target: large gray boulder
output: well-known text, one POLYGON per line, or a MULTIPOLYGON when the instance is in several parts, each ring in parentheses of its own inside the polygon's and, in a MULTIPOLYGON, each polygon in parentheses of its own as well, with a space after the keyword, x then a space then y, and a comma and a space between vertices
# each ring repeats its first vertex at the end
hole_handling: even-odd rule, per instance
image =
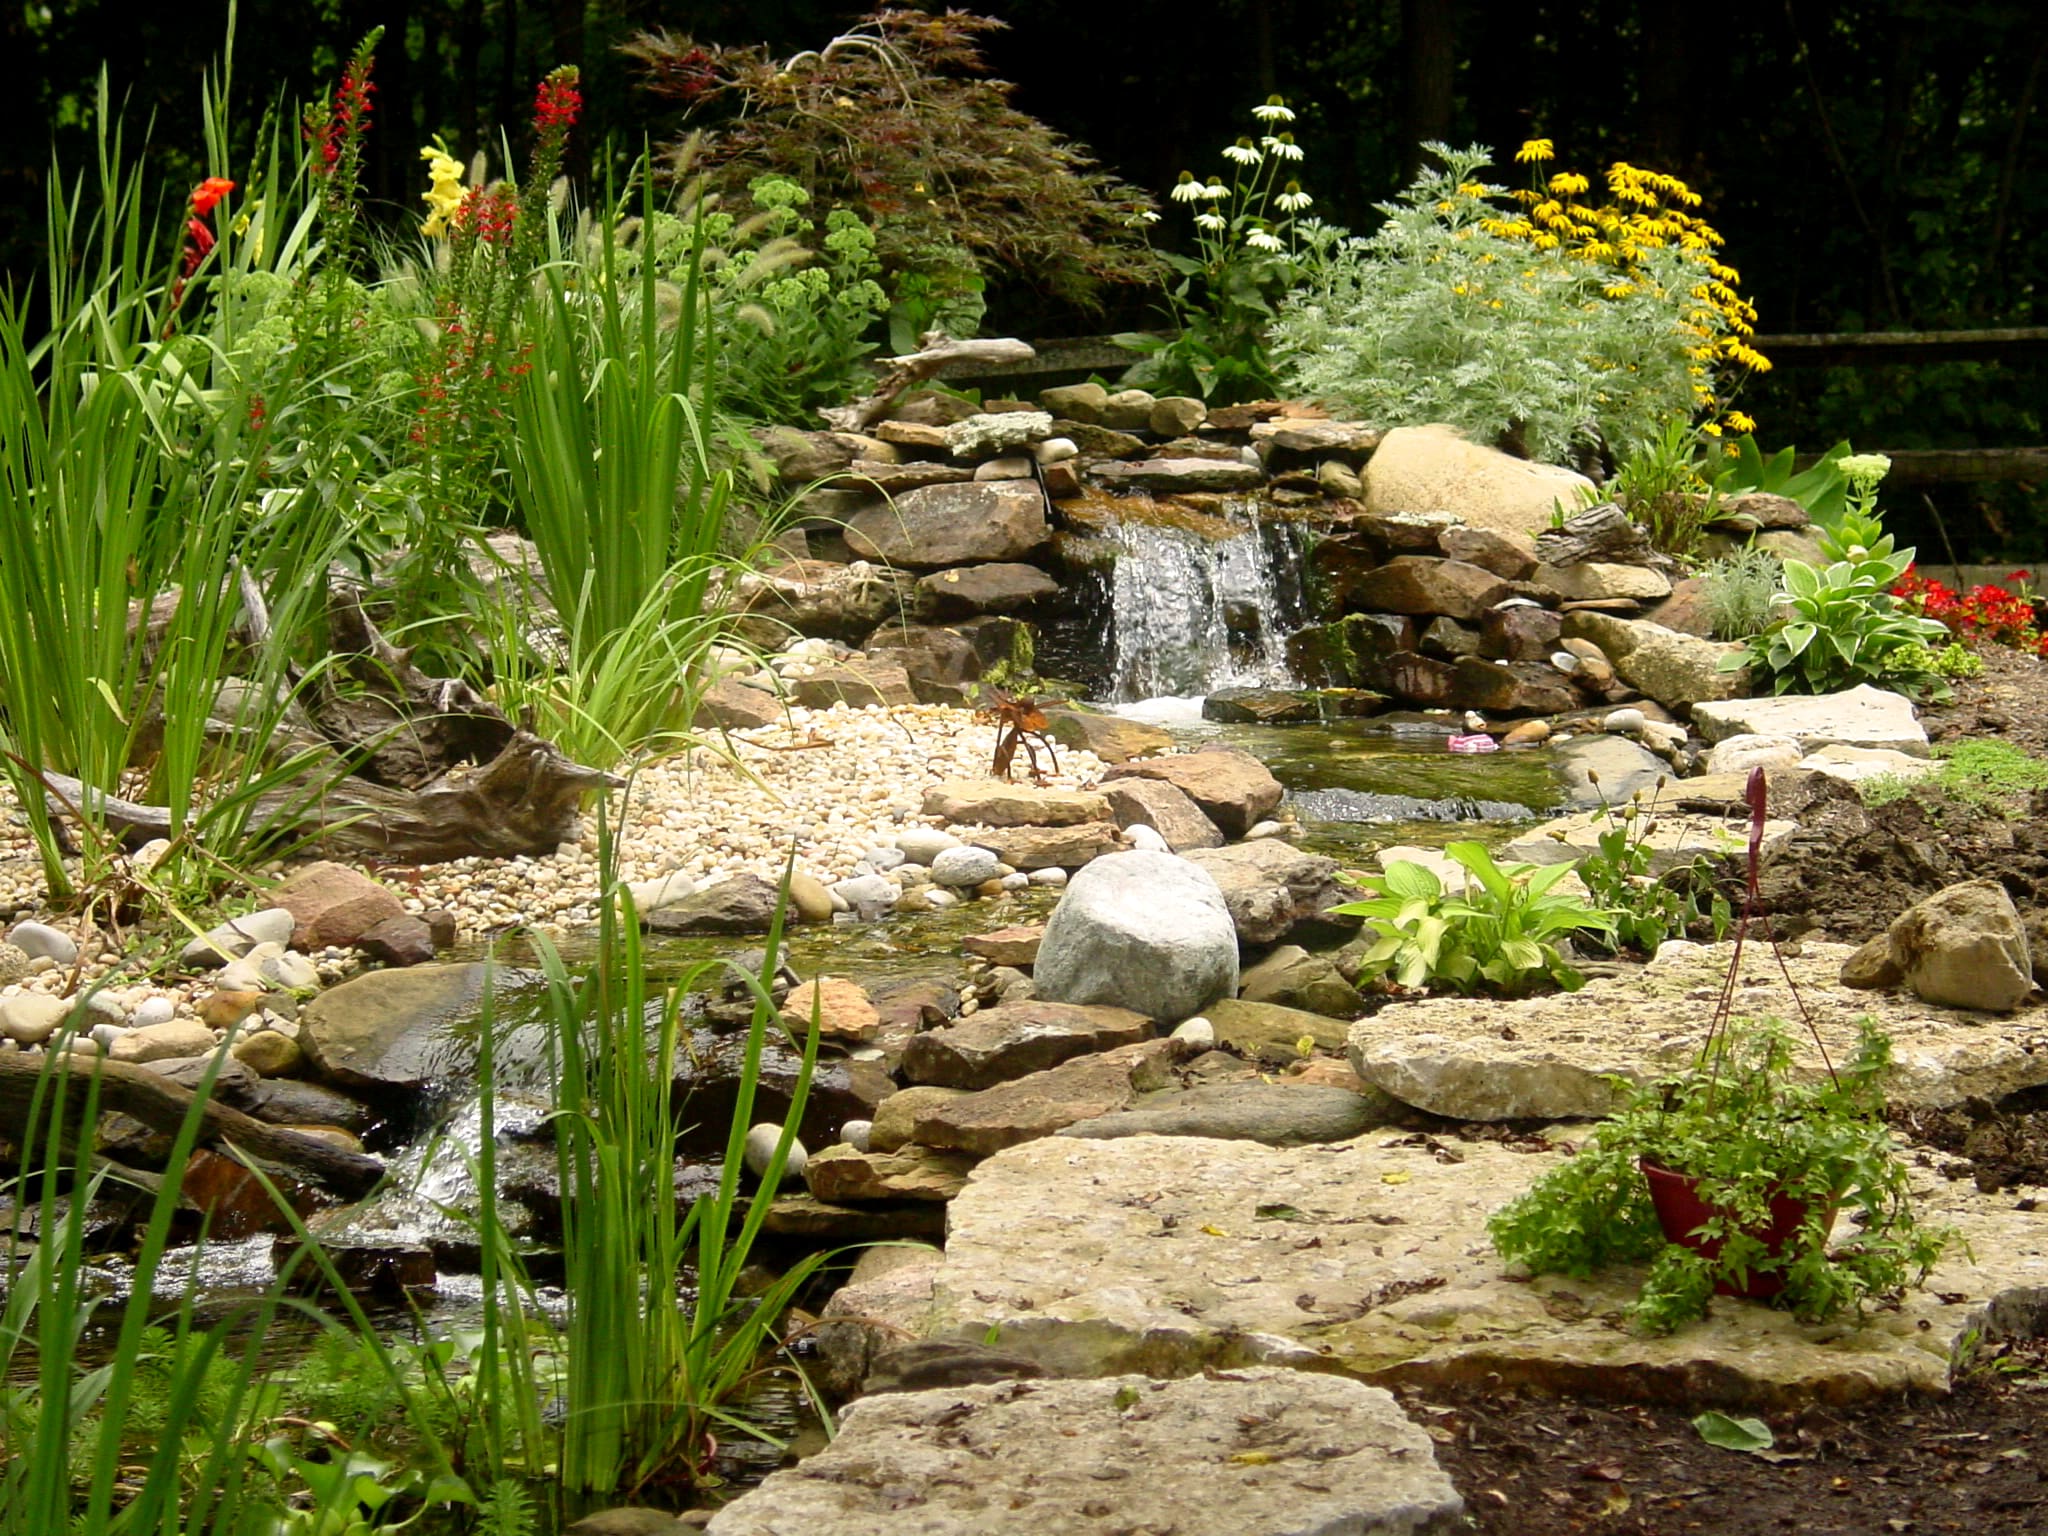
POLYGON ((1532 535, 1551 527, 1555 508, 1581 505, 1581 491, 1593 491, 1591 481, 1569 469, 1533 463, 1467 440, 1445 424, 1398 428, 1386 433, 1365 467, 1366 508, 1374 514, 1415 513, 1451 513, 1473 526, 1532 535))
POLYGON ((1238 935, 1220 889, 1207 871, 1171 854, 1135 850, 1096 859, 1072 878, 1047 924, 1033 973, 1038 997, 1051 1001, 1123 1007, 1161 1022, 1178 1021, 1235 992, 1238 979, 1238 935))
POLYGON ((1141 1376, 963 1385, 870 1395, 847 1407, 835 1442, 718 1511, 707 1528, 712 1536, 875 1536, 965 1536, 1031 1530, 1101 1536, 1114 1532, 1172 1532, 1179 1536, 1425 1536, 1462 1529, 1462 1499, 1435 1461, 1431 1441, 1385 1390, 1338 1378, 1267 1368, 1171 1382, 1141 1376))
POLYGON ((1824 695, 1734 699, 1698 705, 1693 712, 1693 724, 1710 744, 1735 735, 1789 736, 1796 739, 1806 751, 1834 744, 1871 748, 1894 748, 1915 756, 1928 755, 1928 739, 1911 702, 1900 695, 1864 684, 1845 691, 1824 695))
POLYGON ((1254 1080, 1204 1085, 1181 1093, 1167 1092, 1149 1096, 1129 1108, 1070 1125, 1054 1134, 1074 1139, 1113 1140, 1139 1135, 1181 1136, 1262 1143, 1269 1146, 1295 1146, 1343 1141, 1396 1118, 1403 1108, 1385 1094, 1357 1092, 1337 1086, 1254 1080))
POLYGON ((1589 610, 1566 615, 1562 628, 1564 638, 1592 641, 1608 657, 1621 679, 1655 702, 1672 708, 1734 698, 1745 691, 1749 679, 1746 671, 1723 671, 1722 658, 1742 648, 1682 633, 1652 622, 1626 619, 1589 610))

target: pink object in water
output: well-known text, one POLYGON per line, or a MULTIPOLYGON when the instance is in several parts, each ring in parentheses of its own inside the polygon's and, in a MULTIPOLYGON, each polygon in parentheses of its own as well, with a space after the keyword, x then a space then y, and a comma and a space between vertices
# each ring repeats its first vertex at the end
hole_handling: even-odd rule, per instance
POLYGON ((1453 752, 1477 754, 1497 751, 1500 745, 1491 735, 1480 733, 1479 734, 1457 735, 1451 736, 1447 742, 1447 749, 1453 752))

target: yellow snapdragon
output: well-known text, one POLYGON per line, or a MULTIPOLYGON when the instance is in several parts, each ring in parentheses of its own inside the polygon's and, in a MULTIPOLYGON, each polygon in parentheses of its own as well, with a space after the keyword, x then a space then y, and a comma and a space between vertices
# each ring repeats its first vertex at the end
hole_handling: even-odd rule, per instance
POLYGON ((428 204, 430 212, 423 222, 422 233, 429 237, 444 236, 448 233, 450 220, 463 203, 467 194, 462 184, 463 166, 448 153, 439 139, 420 150, 420 156, 427 165, 431 185, 421 198, 428 204))

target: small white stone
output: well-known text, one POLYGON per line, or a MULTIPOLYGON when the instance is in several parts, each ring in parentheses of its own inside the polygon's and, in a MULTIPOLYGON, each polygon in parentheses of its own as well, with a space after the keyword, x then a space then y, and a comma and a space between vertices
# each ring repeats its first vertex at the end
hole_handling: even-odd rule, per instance
POLYGON ((8 933, 7 940, 33 959, 40 957, 48 958, 56 965, 70 965, 77 960, 79 952, 77 944, 71 937, 48 925, 26 919, 16 924, 8 933))
POLYGON ((1163 853, 1171 853, 1170 845, 1161 833, 1149 825, 1135 824, 1126 829, 1125 836, 1133 849, 1163 853))
POLYGON ((1641 709, 1624 708, 1611 711, 1603 721, 1603 729, 1612 734, 1622 734, 1640 732, 1647 723, 1647 717, 1641 709))
POLYGON ((908 828, 897 837, 895 846, 911 862, 928 866, 944 851, 962 846, 959 838, 941 828, 924 826, 908 828))
POLYGON ((1260 840, 1284 836, 1288 830, 1286 824, 1276 820, 1265 820, 1257 823, 1250 828, 1245 835, 1245 841, 1260 840))
POLYGON ((1029 883, 1034 886, 1054 888, 1064 887, 1068 883, 1069 875, 1064 868, 1053 866, 1029 872, 1029 883))
POLYGON ((865 1152, 869 1149, 870 1139, 872 1131, 872 1122, 864 1119, 848 1120, 841 1128, 841 1141, 858 1151, 865 1152))
POLYGON ((1079 451, 1078 446, 1071 438, 1054 436, 1034 446, 1033 454, 1039 464, 1044 465, 1063 461, 1076 457, 1079 451))
POLYGON ((1204 1016, 1197 1015, 1186 1019, 1173 1030, 1170 1038, 1186 1042, 1192 1051, 1204 1051, 1215 1048, 1215 1033, 1213 1023, 1204 1016))
MULTIPOLYGON (((782 1134, 782 1126, 764 1122, 750 1127, 743 1144, 743 1164, 757 1178, 763 1177, 772 1162, 774 1153, 782 1134)), ((793 1139, 788 1149, 783 1175, 785 1182, 799 1179, 807 1159, 807 1153, 801 1142, 793 1139)))
POLYGON ((130 1022, 138 1027, 169 1021, 176 1014, 176 1006, 170 998, 160 995, 153 995, 136 1004, 130 1016, 130 1022))
POLYGON ((977 886, 988 880, 1000 878, 1003 866, 995 854, 989 850, 971 846, 957 846, 940 852, 931 862, 932 878, 941 885, 962 889, 977 886))
POLYGON ((961 898, 953 891, 937 887, 923 889, 923 898, 928 908, 937 911, 945 910, 959 904, 961 898))
POLYGON ((1000 884, 1005 891, 1019 891, 1027 888, 1030 882, 1029 875, 1021 871, 1012 871, 1011 873, 1000 877, 1000 884))
POLYGON ((1030 478, 1032 471, 1032 459, 1021 456, 1007 456, 985 461, 978 465, 974 473, 974 479, 979 482, 1018 480, 1030 478))

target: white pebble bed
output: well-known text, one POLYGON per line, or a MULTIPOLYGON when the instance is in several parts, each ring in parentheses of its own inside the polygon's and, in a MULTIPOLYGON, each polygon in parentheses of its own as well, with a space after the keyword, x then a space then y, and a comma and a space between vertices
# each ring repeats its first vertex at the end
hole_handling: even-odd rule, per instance
MULTIPOLYGON (((627 789, 612 795, 606 813, 616 840, 620 877, 631 883, 679 873, 698 883, 746 871, 777 878, 794 840, 797 869, 828 882, 851 875, 866 851, 890 844, 906 826, 934 823, 920 813, 925 790, 944 779, 988 777, 998 729, 962 709, 936 705, 854 708, 841 704, 820 711, 794 707, 786 723, 729 734, 703 733, 710 745, 636 770, 627 789)), ((561 932, 594 922, 598 872, 596 803, 585 811, 583 839, 546 856, 509 859, 467 859, 424 867, 362 867, 394 889, 412 913, 448 909, 466 938, 526 924, 561 932)), ((31 841, 0 794, 0 908, 44 910, 42 879, 31 841)), ((1093 787, 1105 766, 1089 752, 1058 748, 1059 771, 1046 780, 1054 788, 1093 787)), ((84 967, 90 977, 116 957, 105 953, 84 967)), ((76 924, 62 915, 44 919, 70 933, 76 924)), ((338 956, 321 955, 322 970, 334 968, 338 956)), ((1016 777, 1026 782, 1021 751, 1016 777)), ((229 898, 230 912, 247 905, 229 898)))

